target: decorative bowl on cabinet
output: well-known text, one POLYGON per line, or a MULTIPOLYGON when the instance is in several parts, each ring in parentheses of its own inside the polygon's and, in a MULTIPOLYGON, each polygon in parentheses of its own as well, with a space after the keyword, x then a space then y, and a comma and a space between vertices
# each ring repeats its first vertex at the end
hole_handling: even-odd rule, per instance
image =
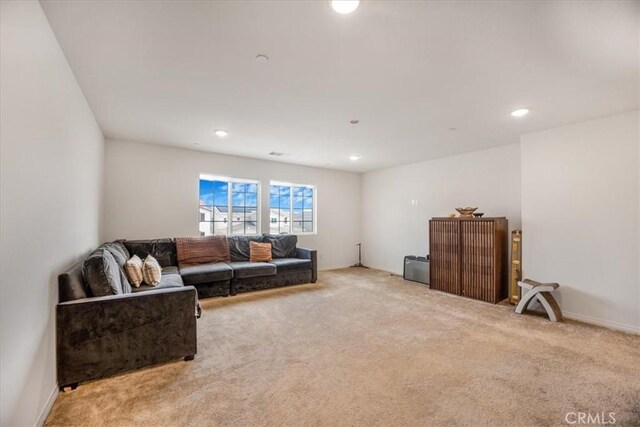
POLYGON ((462 217, 471 217, 473 216, 473 212, 479 208, 475 207, 463 207, 465 208, 460 207, 455 209, 460 213, 461 218, 462 217))

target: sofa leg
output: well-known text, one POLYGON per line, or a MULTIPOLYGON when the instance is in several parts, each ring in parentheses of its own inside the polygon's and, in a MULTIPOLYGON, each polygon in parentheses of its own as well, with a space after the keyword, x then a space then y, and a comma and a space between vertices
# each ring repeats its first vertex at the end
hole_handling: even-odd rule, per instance
POLYGON ((60 389, 63 393, 64 392, 75 390, 78 386, 79 383, 74 383, 63 386, 61 386, 60 389))
POLYGON ((184 356, 184 361, 190 361, 194 360, 195 356, 195 355, 184 356))

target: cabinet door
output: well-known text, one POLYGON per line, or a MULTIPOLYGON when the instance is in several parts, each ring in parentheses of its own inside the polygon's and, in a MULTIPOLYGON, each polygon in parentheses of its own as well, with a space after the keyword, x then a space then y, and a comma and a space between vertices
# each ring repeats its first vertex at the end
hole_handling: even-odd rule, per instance
POLYGON ((461 293, 460 282, 460 245, 459 222, 454 220, 431 220, 429 224, 430 234, 429 242, 430 250, 430 288, 436 290, 442 291, 459 295, 461 293))
POLYGON ((498 283, 498 276, 496 254, 495 225, 494 221, 470 220, 461 222, 461 243, 462 247, 461 260, 461 285, 462 295, 470 298, 496 303, 496 287, 498 283))

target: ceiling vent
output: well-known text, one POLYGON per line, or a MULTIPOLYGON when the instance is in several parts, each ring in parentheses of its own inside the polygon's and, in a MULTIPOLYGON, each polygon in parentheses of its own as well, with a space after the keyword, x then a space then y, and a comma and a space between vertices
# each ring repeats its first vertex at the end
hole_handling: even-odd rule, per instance
POLYGON ((285 154, 281 152, 271 151, 273 152, 267 153, 272 156, 278 156, 276 157, 282 156, 285 154))

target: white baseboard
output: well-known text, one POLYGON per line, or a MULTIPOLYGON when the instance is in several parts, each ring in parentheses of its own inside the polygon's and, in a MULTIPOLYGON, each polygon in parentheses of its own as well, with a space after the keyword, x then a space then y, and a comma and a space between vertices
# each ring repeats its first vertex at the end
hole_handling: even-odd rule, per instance
POLYGON ((563 311, 562 315, 566 318, 583 322, 607 328, 626 332, 636 334, 640 334, 640 326, 636 326, 630 325, 623 323, 601 319, 581 314, 574 313, 568 312, 563 311))
POLYGON ((365 267, 366 266, 371 269, 380 271, 387 272, 387 273, 403 277, 403 273, 401 270, 397 271, 392 271, 385 267, 382 267, 374 265, 370 265, 365 263, 365 267))
POLYGON ((40 427, 44 425, 53 405, 55 402, 59 392, 59 389, 57 385, 55 385, 54 388, 50 394, 49 397, 36 422, 36 427, 40 427))

